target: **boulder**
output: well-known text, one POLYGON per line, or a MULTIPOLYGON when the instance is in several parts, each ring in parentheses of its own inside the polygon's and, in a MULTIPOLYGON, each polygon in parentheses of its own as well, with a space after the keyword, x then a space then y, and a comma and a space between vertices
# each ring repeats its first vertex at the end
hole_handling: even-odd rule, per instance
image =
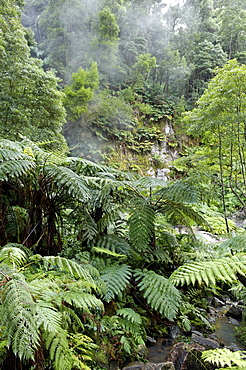
POLYGON ((192 338, 193 342, 197 343, 205 347, 206 348, 213 349, 218 348, 220 347, 219 343, 215 340, 208 338, 202 337, 204 336, 199 336, 195 334, 192 334, 192 338))
POLYGON ((213 297, 212 300, 211 305, 212 303, 213 307, 217 308, 223 306, 224 304, 224 302, 218 298, 217 297, 213 297))
POLYGON ((237 319, 242 317, 242 309, 240 307, 233 305, 232 305, 226 313, 226 316, 229 316, 233 318, 237 319))
POLYGON ((231 317, 228 317, 228 322, 233 325, 238 326, 240 325, 238 321, 235 319, 231 317))
POLYGON ((170 362, 166 361, 168 362, 158 363, 151 363, 151 362, 144 364, 140 362, 133 362, 124 367, 122 370, 175 370, 175 368, 173 362, 170 362))
POLYGON ((122 370, 141 370, 144 364, 144 363, 139 361, 135 361, 130 363, 124 367, 123 368, 122 370))

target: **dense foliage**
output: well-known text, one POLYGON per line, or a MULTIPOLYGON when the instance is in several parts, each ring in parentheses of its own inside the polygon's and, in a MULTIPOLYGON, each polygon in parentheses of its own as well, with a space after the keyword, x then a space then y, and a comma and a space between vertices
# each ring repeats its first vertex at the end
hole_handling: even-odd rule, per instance
MULTIPOLYGON (((220 294, 225 289, 244 302, 246 297, 245 282, 246 266, 245 231, 229 218, 233 212, 245 213, 246 174, 245 169, 245 73, 245 5, 243 1, 188 1, 168 8, 159 0, 27 0, 24 9, 22 1, 6 0, 0 4, 0 73, 1 77, 0 118, 0 368, 11 370, 50 370, 103 369, 114 359, 121 366, 126 359, 145 359, 139 348, 146 343, 147 334, 155 337, 167 335, 169 326, 175 323, 186 333, 193 328, 213 330, 207 318, 208 296, 220 294), (180 158, 173 163, 169 181, 147 176, 145 172, 167 166, 162 159, 152 153, 153 145, 163 148, 163 143, 174 150, 181 149, 180 158), (225 234, 227 240, 208 245, 196 235, 198 226, 217 235, 225 234)), ((203 357, 222 366, 245 366, 241 354, 219 350, 215 353, 204 353, 203 357)), ((246 343, 246 334, 243 328, 239 334, 242 342, 246 343)))

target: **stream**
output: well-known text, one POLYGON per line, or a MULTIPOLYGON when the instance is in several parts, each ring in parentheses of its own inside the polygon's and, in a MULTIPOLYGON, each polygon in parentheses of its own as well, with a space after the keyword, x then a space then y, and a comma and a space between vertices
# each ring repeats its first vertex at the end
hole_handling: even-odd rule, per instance
MULTIPOLYGON (((245 350, 245 347, 241 343, 236 340, 235 333, 236 335, 235 329, 238 325, 235 325, 229 322, 229 318, 225 314, 225 307, 217 311, 218 315, 215 319, 215 321, 213 325, 214 329, 214 335, 221 346, 227 347, 233 351, 238 350, 245 350)), ((154 345, 148 347, 148 361, 152 363, 160 363, 165 361, 173 345, 179 338, 175 340, 168 339, 164 338, 159 338, 154 345)), ((238 321, 240 326, 245 326, 245 317, 242 320, 235 320, 235 324, 238 321)), ((192 370, 194 369, 188 368, 186 370, 192 370)))

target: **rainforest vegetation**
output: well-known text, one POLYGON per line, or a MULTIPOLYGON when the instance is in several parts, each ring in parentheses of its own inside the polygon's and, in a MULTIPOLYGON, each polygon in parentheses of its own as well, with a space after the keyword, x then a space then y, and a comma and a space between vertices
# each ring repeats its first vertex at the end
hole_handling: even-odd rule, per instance
MULTIPOLYGON (((0 370, 104 370, 113 359, 121 369, 126 360, 147 359, 139 350, 149 336, 156 338, 168 335, 169 326, 176 324, 188 336, 192 328, 213 331, 207 317, 209 297, 228 294, 246 303, 246 237, 244 226, 246 206, 246 5, 244 0, 188 0, 169 5, 159 0, 10 0, 1 0, 0 7, 0 312, 0 370), (167 153, 175 153, 175 160, 167 162, 152 150, 154 146, 160 147, 164 141, 167 153), (207 243, 196 234, 199 228, 218 237, 217 243, 207 243), (155 176, 158 169, 167 170, 165 179, 155 176)), ((245 369, 245 360, 241 353, 220 349, 203 353, 203 358, 220 366, 228 366, 234 369, 245 369)), ((240 341, 246 345, 246 329, 240 328, 240 341)))

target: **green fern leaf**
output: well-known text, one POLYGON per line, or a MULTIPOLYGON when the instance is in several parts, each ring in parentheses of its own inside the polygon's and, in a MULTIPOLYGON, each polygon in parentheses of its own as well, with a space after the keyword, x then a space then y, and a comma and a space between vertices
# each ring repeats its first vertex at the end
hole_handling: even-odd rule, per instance
POLYGON ((34 359, 34 351, 38 346, 40 341, 39 330, 34 310, 35 304, 31 295, 25 284, 25 281, 22 275, 12 274, 12 280, 7 282, 2 292, 1 319, 1 324, 4 326, 3 337, 7 339, 8 347, 11 347, 14 353, 21 359, 34 359))
POLYGON ((181 297, 180 293, 169 280, 159 275, 152 271, 143 270, 143 271, 137 270, 135 274, 136 280, 141 280, 138 284, 139 289, 145 293, 143 294, 151 308, 157 311, 162 315, 172 321, 176 317, 181 301, 181 297))
POLYGON ((225 282, 230 283, 237 280, 237 273, 244 275, 246 274, 246 255, 236 255, 231 257, 225 257, 220 259, 209 261, 199 262, 195 262, 181 266, 171 275, 170 280, 174 285, 195 284, 197 281, 200 285, 204 282, 207 286, 211 285, 215 285, 216 280, 221 280, 225 282))
POLYGON ((169 184, 165 187, 163 187, 157 191, 155 193, 155 197, 156 197, 160 200, 169 200, 174 202, 183 203, 196 203, 200 200, 200 196, 197 190, 194 186, 183 181, 178 181, 172 184, 169 184))
POLYGON ((80 265, 74 261, 66 259, 66 258, 58 256, 47 256, 43 257, 40 257, 44 264, 44 266, 47 270, 50 269, 59 268, 69 273, 76 278, 81 278, 90 282, 93 284, 93 280, 89 272, 80 265))
POLYGON ((130 245, 122 238, 115 235, 109 234, 107 235, 102 237, 97 240, 96 244, 96 248, 101 248, 109 250, 115 253, 121 254, 120 255, 120 256, 129 254, 131 249, 130 245))
POLYGON ((0 249, 0 262, 4 262, 6 264, 12 265, 13 268, 22 266, 26 261, 26 255, 24 251, 19 248, 10 244, 0 249))
POLYGON ((46 176, 52 178, 53 182, 55 182, 59 188, 65 188, 70 195, 76 199, 82 201, 88 201, 91 197, 91 191, 87 185, 87 178, 83 179, 74 172, 68 168, 60 166, 46 165, 45 170, 46 176))
POLYGON ((73 363, 73 359, 71 351, 68 344, 67 336, 67 332, 64 330, 61 329, 57 332, 44 332, 43 337, 43 339, 45 343, 46 349, 49 350, 50 357, 54 364, 54 369, 57 370, 71 370, 73 363))
MULTIPOLYGON (((218 349, 210 350, 202 352, 202 357, 205 361, 210 362, 217 365, 218 366, 223 366, 221 367, 227 366, 232 367, 230 366, 235 365, 241 367, 245 369, 246 365, 246 360, 244 359, 245 355, 243 351, 237 351, 233 352, 228 349, 224 348, 222 349, 218 349)), ((235 367, 233 367, 233 369, 238 369, 235 367)))
POLYGON ((90 293, 82 292, 77 291, 79 292, 68 290, 70 291, 62 292, 61 291, 60 296, 61 296, 63 301, 73 306, 78 308, 82 308, 84 311, 89 312, 93 309, 98 308, 96 309, 101 308, 99 309, 103 310, 103 303, 97 298, 91 294, 90 293))
POLYGON ((116 312, 117 315, 122 316, 125 318, 126 318, 133 323, 141 325, 142 324, 142 320, 141 316, 132 309, 130 308, 121 308, 123 309, 118 309, 116 312))
POLYGON ((128 284, 131 277, 131 271, 129 266, 125 265, 121 265, 115 264, 102 270, 102 274, 101 277, 102 281, 106 284, 106 292, 103 298, 107 302, 111 301, 113 299, 117 296, 122 294, 121 293, 126 289, 127 284, 128 284))
POLYGON ((130 239, 134 247, 142 252, 148 245, 154 232, 155 212, 151 206, 144 201, 140 201, 135 202, 135 206, 131 213, 131 215, 128 221, 129 225, 129 229, 130 239))

